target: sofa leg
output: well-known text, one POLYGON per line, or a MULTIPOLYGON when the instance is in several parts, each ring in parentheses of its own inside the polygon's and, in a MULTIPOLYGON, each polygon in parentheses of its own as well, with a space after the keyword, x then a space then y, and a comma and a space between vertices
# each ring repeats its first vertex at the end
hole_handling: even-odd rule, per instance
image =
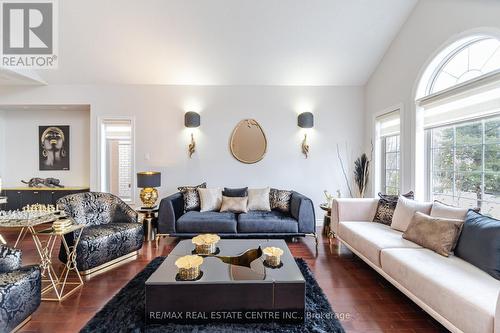
POLYGON ((156 248, 160 247, 159 246, 159 244, 160 238, 164 238, 169 237, 169 234, 156 234, 155 240, 156 248))
POLYGON ((311 236, 315 238, 315 244, 316 256, 318 256, 318 242, 319 242, 317 233, 309 233, 305 235, 307 236, 311 236))

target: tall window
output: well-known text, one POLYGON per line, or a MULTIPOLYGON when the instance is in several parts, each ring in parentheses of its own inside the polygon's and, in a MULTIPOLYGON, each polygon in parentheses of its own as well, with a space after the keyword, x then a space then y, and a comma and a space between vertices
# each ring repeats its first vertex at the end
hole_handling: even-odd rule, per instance
POLYGON ((379 188, 383 193, 396 195, 399 194, 400 188, 400 161, 401 157, 400 150, 400 112, 398 110, 382 115, 376 119, 377 144, 378 148, 377 158, 379 161, 379 188))
POLYGON ((480 207, 483 213, 500 217, 500 41, 490 37, 480 36, 476 38, 470 38, 450 52, 436 68, 427 85, 427 95, 417 101, 422 110, 425 144, 427 197, 462 207, 480 207))
POLYGON ((133 157, 132 122, 129 120, 114 120, 104 120, 101 125, 101 191, 111 193, 119 197, 126 202, 131 202, 133 198, 133 157))
POLYGON ((500 116, 430 129, 428 133, 429 137, 429 155, 432 174, 430 178, 431 184, 432 197, 443 202, 464 207, 480 207, 483 212, 500 217, 500 116))

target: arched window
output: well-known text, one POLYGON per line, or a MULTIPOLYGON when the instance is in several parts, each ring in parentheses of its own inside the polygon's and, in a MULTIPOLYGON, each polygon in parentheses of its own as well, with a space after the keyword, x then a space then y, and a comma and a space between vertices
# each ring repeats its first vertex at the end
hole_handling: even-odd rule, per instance
POLYGON ((500 41, 496 38, 480 36, 464 43, 448 54, 437 68, 429 83, 427 94, 432 94, 496 70, 500 69, 500 41))
POLYGON ((420 94, 424 96, 417 100, 418 109, 417 118, 417 132, 423 133, 423 151, 425 156, 420 163, 424 163, 424 178, 426 186, 427 199, 436 200, 463 207, 480 207, 483 213, 500 217, 500 40, 494 37, 481 35, 469 37, 452 44, 435 58, 424 73, 419 89, 420 94))

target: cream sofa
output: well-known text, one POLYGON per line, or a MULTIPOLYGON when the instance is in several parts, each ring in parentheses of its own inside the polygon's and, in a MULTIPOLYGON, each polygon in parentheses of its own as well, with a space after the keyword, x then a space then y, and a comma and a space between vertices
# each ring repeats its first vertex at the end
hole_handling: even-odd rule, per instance
POLYGON ((340 241, 424 310, 452 332, 479 333, 500 333, 500 282, 482 270, 455 256, 445 257, 402 238, 402 233, 382 224, 372 222, 379 199, 369 199, 335 199, 332 206, 332 231, 340 241))

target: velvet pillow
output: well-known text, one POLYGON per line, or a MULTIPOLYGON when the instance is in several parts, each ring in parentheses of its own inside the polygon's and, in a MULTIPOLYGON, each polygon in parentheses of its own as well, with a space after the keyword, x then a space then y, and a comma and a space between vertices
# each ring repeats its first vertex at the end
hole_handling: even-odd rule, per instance
POLYGON ((405 232, 413 217, 415 212, 419 212, 429 215, 432 207, 432 202, 421 202, 410 199, 400 196, 397 203, 392 219, 391 228, 403 232, 405 232))
POLYGON ((225 187, 222 193, 224 196, 229 197, 244 197, 248 196, 248 187, 240 188, 227 188, 225 187))
POLYGON ((463 222, 463 220, 432 217, 428 215, 418 212, 416 212, 402 237, 417 244, 434 251, 439 254, 448 257, 454 248, 457 242, 463 222))
POLYGON ((260 189, 248 189, 248 210, 271 211, 270 200, 270 187, 260 189))
POLYGON ((291 199, 292 195, 292 191, 273 189, 274 188, 270 189, 270 207, 272 210, 276 210, 281 212, 284 213, 290 213, 291 199))
POLYGON ((220 211, 221 212, 245 213, 248 211, 247 208, 248 197, 231 197, 223 196, 222 199, 222 203, 220 211))
POLYGON ((455 207, 450 205, 445 204, 438 201, 434 201, 431 211, 430 215, 433 217, 439 217, 446 218, 459 219, 465 221, 465 219, 468 209, 466 208, 455 207))
MULTIPOLYGON (((397 204, 398 199, 398 195, 389 195, 383 194, 379 192, 378 195, 380 199, 379 200, 374 218, 373 217, 373 222, 381 223, 387 225, 391 225, 392 221, 393 214, 397 204)), ((403 196, 409 199, 413 199, 415 194, 411 191, 401 196, 403 196)))
POLYGON ((486 272, 496 279, 500 280, 500 220, 495 219, 478 213, 470 209, 467 213, 465 222, 455 251, 455 255, 486 272))
POLYGON ((206 183, 202 183, 202 184, 195 186, 188 186, 178 187, 178 190, 183 194, 184 206, 184 210, 185 212, 190 211, 199 211, 200 209, 200 199, 197 188, 206 188, 206 183))
POLYGON ((222 190, 219 188, 208 189, 204 188, 197 188, 200 199, 200 212, 215 211, 219 211, 221 207, 222 201, 222 190))

